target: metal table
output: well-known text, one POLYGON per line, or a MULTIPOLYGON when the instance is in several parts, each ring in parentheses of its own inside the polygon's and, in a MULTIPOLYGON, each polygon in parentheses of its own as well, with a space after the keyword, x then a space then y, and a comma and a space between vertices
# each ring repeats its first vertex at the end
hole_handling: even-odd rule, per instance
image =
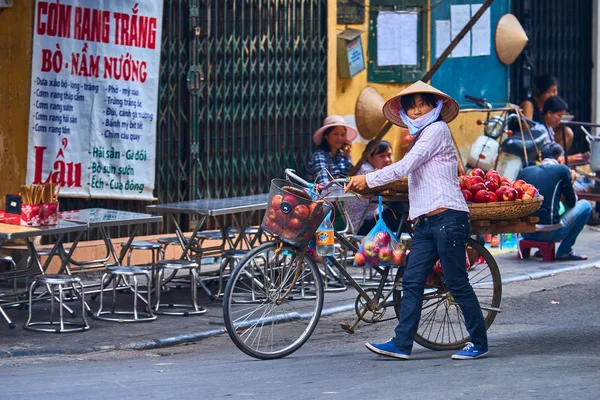
MULTIPOLYGON (((268 194, 254 195, 220 199, 206 199, 156 205, 152 205, 147 207, 148 212, 160 214, 167 214, 175 226, 177 236, 183 251, 182 258, 189 257, 191 250, 201 255, 213 251, 222 251, 226 241, 232 249, 238 248, 244 239, 244 231, 247 227, 252 215, 257 211, 266 209, 268 201, 268 194), (197 215, 199 218, 191 237, 196 238, 201 228, 209 217, 214 217, 226 215, 232 215, 235 221, 240 228, 240 235, 233 242, 229 236, 226 227, 223 226, 217 218, 216 221, 222 236, 222 245, 208 248, 202 248, 194 246, 194 240, 186 240, 176 218, 179 215, 197 215), (244 212, 251 212, 252 214, 244 224, 240 224, 235 215, 244 212)), ((250 243, 251 245, 261 235, 261 229, 250 243)))
MULTIPOLYGON (((41 274, 45 273, 55 255, 58 255, 61 259, 61 265, 59 271, 61 273, 68 268, 69 258, 64 248, 64 243, 65 235, 69 233, 77 233, 71 247, 71 251, 74 251, 82 236, 86 232, 87 228, 83 225, 63 220, 59 220, 57 225, 34 227, 30 227, 0 223, 0 248, 2 248, 6 240, 15 239, 24 239, 29 253, 31 261, 39 270, 41 274), (43 266, 39 255, 33 243, 32 238, 40 236, 50 236, 55 236, 55 242, 43 266)), ((4 312, 0 305, 0 312, 12 329, 15 326, 4 312)), ((5 305, 16 305, 24 301, 14 301, 16 302, 5 303, 5 305)))
POLYGON ((121 265, 125 256, 141 225, 149 223, 158 223, 162 222, 162 216, 140 213, 99 208, 91 208, 82 210, 64 211, 59 213, 59 218, 64 221, 69 221, 84 226, 86 230, 99 229, 106 248, 106 255, 104 258, 97 260, 78 261, 71 258, 70 263, 75 265, 81 269, 88 268, 96 268, 102 266, 117 266, 121 265), (119 255, 116 252, 107 228, 118 226, 133 226, 133 229, 125 245, 123 246, 119 255), (108 263, 111 259, 115 260, 111 263, 108 263))

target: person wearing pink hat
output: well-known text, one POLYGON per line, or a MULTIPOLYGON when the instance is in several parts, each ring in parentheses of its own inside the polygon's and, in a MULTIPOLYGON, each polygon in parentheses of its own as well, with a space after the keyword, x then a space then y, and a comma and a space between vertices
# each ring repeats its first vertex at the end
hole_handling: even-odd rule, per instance
POLYGON ((400 161, 368 174, 352 177, 345 190, 362 191, 367 188, 375 188, 408 176, 409 198, 409 218, 415 222, 411 247, 402 281, 402 294, 399 321, 393 338, 383 343, 366 343, 366 348, 378 355, 400 359, 408 359, 412 350, 414 337, 419 326, 426 280, 438 258, 441 263, 445 281, 454 301, 459 305, 470 340, 460 352, 452 355, 452 359, 467 360, 484 357, 488 352, 488 342, 485 323, 478 300, 470 284, 466 264, 466 242, 470 234, 469 209, 460 190, 457 173, 458 161, 448 123, 458 115, 459 107, 454 99, 421 80, 405 89, 384 104, 383 113, 391 123, 408 128, 413 139, 406 154, 400 161))
POLYGON ((307 179, 318 184, 327 184, 330 180, 330 175, 335 178, 344 177, 348 175, 353 165, 350 155, 351 143, 358 135, 357 130, 348 124, 342 116, 334 115, 325 118, 323 126, 316 131, 313 135, 313 141, 317 145, 317 149, 311 156, 307 164, 307 179))

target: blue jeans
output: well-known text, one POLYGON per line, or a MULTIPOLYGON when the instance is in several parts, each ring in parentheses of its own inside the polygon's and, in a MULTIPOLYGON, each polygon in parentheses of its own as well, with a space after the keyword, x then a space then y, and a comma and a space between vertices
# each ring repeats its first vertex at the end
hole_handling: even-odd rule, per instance
POLYGON ((469 282, 468 274, 466 270, 466 241, 470 234, 470 226, 469 213, 451 210, 447 210, 430 217, 420 217, 416 225, 407 267, 402 280, 403 290, 399 322, 395 330, 395 336, 391 341, 399 349, 409 354, 412 350, 413 342, 421 315, 424 290, 427 277, 431 272, 435 262, 440 259, 448 289, 458 304, 462 312, 467 330, 471 336, 471 341, 478 347, 486 350, 488 346, 485 324, 478 300, 469 282))
POLYGON ((577 237, 584 227, 591 215, 592 211, 592 206, 587 200, 579 200, 574 207, 570 209, 561 216, 561 221, 562 227, 556 230, 548 232, 524 233, 522 235, 524 239, 536 241, 549 242, 561 242, 556 252, 556 257, 559 258, 566 256, 572 252, 572 248, 575 243, 577 237))

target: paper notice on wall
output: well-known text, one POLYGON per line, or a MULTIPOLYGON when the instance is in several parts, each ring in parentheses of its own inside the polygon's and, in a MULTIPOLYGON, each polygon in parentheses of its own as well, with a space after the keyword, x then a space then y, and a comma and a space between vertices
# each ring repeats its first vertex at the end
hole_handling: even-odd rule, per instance
POLYGON ((377 20, 377 66, 407 65, 417 65, 418 61, 418 40, 417 36, 418 22, 418 12, 393 12, 383 11, 378 13, 377 20))
MULTIPOLYGON (((453 40, 460 32, 469 21, 471 16, 470 11, 471 9, 469 4, 464 5, 451 5, 451 39, 453 40)), ((471 32, 469 31, 456 46, 452 52, 451 57, 455 58, 458 57, 469 57, 471 54, 471 32)))
POLYGON ((449 20, 436 20, 435 22, 436 29, 435 33, 436 39, 436 53, 435 57, 439 58, 444 51, 449 45, 451 41, 451 37, 450 22, 449 20))
POLYGON ((150 0, 142 2, 131 0, 66 0, 51 2, 36 0, 35 11, 28 153, 27 184, 50 182, 62 185, 60 196, 129 199, 152 199, 155 180, 155 160, 157 105, 163 0, 150 0))
MULTIPOLYGON (((488 8, 482 15, 472 28, 472 45, 471 56, 485 56, 490 55, 491 39, 491 18, 490 9, 488 8)), ((471 4, 471 15, 474 15, 484 4, 471 4)))

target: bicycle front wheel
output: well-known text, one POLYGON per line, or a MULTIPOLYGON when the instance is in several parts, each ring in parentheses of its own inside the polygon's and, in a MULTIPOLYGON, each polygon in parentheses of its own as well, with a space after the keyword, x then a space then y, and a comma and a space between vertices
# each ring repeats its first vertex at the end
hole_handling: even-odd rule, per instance
POLYGON ((232 272, 225 290, 223 307, 225 324, 228 333, 235 345, 246 354, 259 359, 273 359, 285 357, 299 349, 312 334, 320 317, 323 305, 323 287, 318 268, 311 256, 305 255, 301 262, 302 252, 298 249, 278 241, 265 243, 249 252, 236 266, 232 272))
MULTIPOLYGON (((432 272, 433 279, 429 279, 425 289, 421 317, 415 338, 416 342, 424 347, 435 350, 447 350, 462 348, 470 340, 470 336, 466 330, 462 313, 458 305, 450 293, 445 283, 442 272, 438 272, 432 272)), ((487 330, 490 327, 500 309, 502 290, 501 276, 496 261, 486 248, 470 237, 467 241, 466 253, 469 281, 479 301, 487 330)), ((400 312, 401 300, 395 298, 395 310, 398 317, 400 312)), ((395 296, 399 295, 401 291, 395 291, 395 296)))

